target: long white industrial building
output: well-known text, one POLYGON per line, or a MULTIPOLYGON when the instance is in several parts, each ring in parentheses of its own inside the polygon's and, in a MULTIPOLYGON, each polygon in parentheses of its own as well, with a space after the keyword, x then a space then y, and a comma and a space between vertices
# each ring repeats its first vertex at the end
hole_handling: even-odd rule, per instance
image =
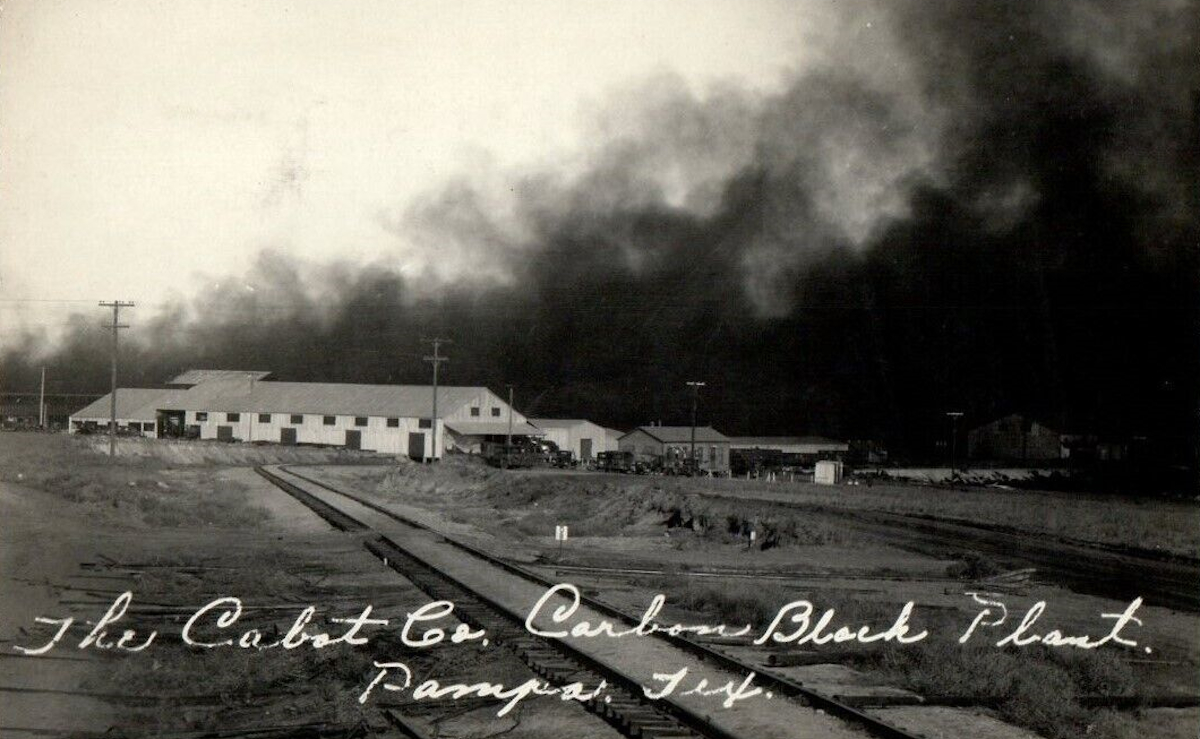
MULTIPOLYGON (((130 388, 117 390, 118 426, 124 430, 150 437, 188 436, 229 441, 332 445, 409 456, 415 459, 440 458, 446 449, 477 453, 486 440, 502 440, 510 429, 515 436, 539 436, 543 434, 487 387, 439 386, 437 420, 433 419, 433 390, 431 386, 285 382, 260 379, 267 373, 253 373, 192 371, 172 380, 167 389, 130 388)), ((108 427, 111 397, 105 396, 70 417, 70 432, 108 427)))

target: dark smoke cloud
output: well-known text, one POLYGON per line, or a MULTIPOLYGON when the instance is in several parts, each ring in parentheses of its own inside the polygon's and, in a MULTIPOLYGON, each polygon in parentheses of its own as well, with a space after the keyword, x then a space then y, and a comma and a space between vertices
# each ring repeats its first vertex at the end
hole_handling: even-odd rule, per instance
MULTIPOLYGON (((1066 428, 1116 435, 1147 434, 1178 442, 1196 431, 1200 228, 1200 16, 1189 2, 961 3, 891 2, 849 16, 826 62, 795 76, 781 91, 759 95, 727 86, 698 95, 667 74, 616 98, 595 116, 595 145, 562 169, 464 177, 379 220, 382 227, 438 256, 416 273, 387 264, 312 266, 265 252, 252 271, 147 320, 125 355, 127 381, 151 385, 188 366, 264 368, 284 379, 424 383, 421 334, 454 337, 448 383, 517 383, 520 403, 533 414, 584 416, 615 425, 686 419, 685 379, 707 379, 704 417, 731 433, 814 432, 881 439, 920 452, 945 434, 944 410, 965 409, 975 421, 1014 411, 1028 411, 1066 428)), ((104 388, 106 340, 87 318, 70 330, 50 361, 81 391, 104 388)), ((3 359, 7 383, 32 385, 38 339, 33 336, 3 359)))

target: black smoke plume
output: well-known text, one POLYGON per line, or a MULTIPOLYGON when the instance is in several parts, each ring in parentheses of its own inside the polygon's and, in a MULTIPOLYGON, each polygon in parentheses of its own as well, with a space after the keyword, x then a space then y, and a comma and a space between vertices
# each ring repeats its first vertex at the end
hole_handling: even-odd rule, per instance
MULTIPOLYGON (((755 94, 727 86, 699 96, 665 75, 614 101, 596 120, 596 144, 573 169, 505 174, 499 188, 465 177, 379 223, 428 249, 424 272, 392 265, 312 267, 267 251, 252 271, 149 318, 142 312, 123 358, 125 384, 154 385, 186 367, 271 369, 279 379, 411 383, 427 382, 421 335, 452 336, 446 383, 517 385, 518 405, 533 415, 585 417, 620 428, 651 421, 686 422, 690 405, 685 380, 706 380, 701 419, 733 434, 813 433, 885 440, 896 450, 924 454, 946 435, 945 410, 962 410, 975 422, 1020 410, 1061 428, 1121 438, 1139 435, 1194 449, 1200 345, 1200 33, 1200 14, 1192 3, 1111 0, 977 3, 914 1, 863 6, 847 15, 823 62, 798 74, 779 92, 755 94)), ((63 390, 102 391, 107 387, 107 336, 83 316, 48 359, 63 390)), ((6 389, 33 387, 45 352, 42 337, 31 333, 2 359, 6 389)))

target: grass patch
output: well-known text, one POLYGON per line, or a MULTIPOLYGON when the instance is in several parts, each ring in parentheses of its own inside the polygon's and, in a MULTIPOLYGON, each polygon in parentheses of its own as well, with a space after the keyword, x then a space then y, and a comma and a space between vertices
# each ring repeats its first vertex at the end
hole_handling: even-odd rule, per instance
POLYGON ((825 486, 804 482, 765 482, 753 480, 695 478, 686 482, 687 489, 727 495, 754 494, 777 497, 782 501, 865 511, 876 511, 941 518, 1057 536, 1083 542, 1159 550, 1189 557, 1200 557, 1200 503, 1196 500, 1173 500, 1075 492, 973 488, 950 489, 928 485, 893 483, 853 486, 825 486))
MULTIPOLYGON (((913 622, 914 631, 929 630, 928 639, 908 645, 830 644, 827 648, 849 653, 850 665, 862 671, 879 675, 885 683, 911 690, 921 695, 984 698, 995 701, 1000 718, 1052 739, 1087 736, 1105 739, 1124 739, 1133 722, 1118 714, 1083 706, 1079 699, 1084 696, 1137 695, 1139 684, 1129 664, 1114 652, 1036 647, 1001 649, 978 644, 958 645, 949 613, 920 612, 913 622)), ((890 626, 899 612, 899 604, 850 598, 837 592, 798 592, 776 583, 738 581, 697 583, 686 578, 662 579, 649 583, 667 595, 668 604, 702 615, 712 622, 738 626, 749 624, 760 633, 783 605, 800 598, 812 602, 817 616, 827 608, 835 609, 834 625, 869 625, 878 630, 890 626)))
POLYGON ((900 647, 889 645, 878 650, 867 651, 853 661, 856 668, 879 673, 899 686, 927 695, 983 697, 998 701, 997 711, 1003 719, 1053 739, 1065 739, 1082 736, 1097 737, 1120 736, 1099 731, 1116 730, 1125 723, 1108 719, 1097 723, 1098 710, 1081 705, 1079 697, 1099 695, 1132 695, 1137 693, 1137 682, 1129 665, 1114 653, 1045 648, 998 649, 980 645, 959 645, 955 641, 930 637, 928 641, 900 647))
POLYGON ((198 468, 174 469, 159 458, 140 456, 111 458, 95 451, 90 441, 61 434, 9 434, 0 434, 0 480, 38 489, 76 504, 105 523, 164 528, 207 526, 225 528, 251 528, 266 522, 271 514, 254 504, 245 486, 216 478, 210 469, 198 468))
POLYGON ((322 469, 323 477, 362 489, 372 489, 383 499, 397 499, 446 511, 452 521, 470 523, 495 532, 502 526, 504 533, 530 538, 549 537, 560 523, 571 527, 572 535, 579 537, 621 536, 646 527, 679 527, 692 530, 707 540, 723 543, 744 542, 750 531, 755 530, 757 546, 764 549, 780 546, 811 546, 851 543, 853 535, 825 520, 782 505, 757 502, 749 506, 706 497, 689 488, 690 481, 657 477, 539 473, 507 473, 486 467, 471 458, 450 457, 440 465, 402 465, 387 469, 322 469), (483 512, 489 508, 505 512, 502 517, 463 513, 464 509, 483 512))
POLYGON ((727 624, 732 627, 747 625, 762 627, 766 625, 782 605, 794 599, 785 589, 770 583, 733 582, 715 586, 705 583, 696 583, 687 577, 669 581, 663 580, 659 582, 660 591, 666 595, 669 604, 713 618, 714 622, 727 624))
POLYGON ((893 623, 900 609, 895 604, 849 599, 823 591, 809 590, 801 592, 774 581, 756 581, 745 579, 732 579, 714 583, 710 578, 703 581, 684 577, 680 578, 659 578, 647 585, 667 596, 668 604, 701 614, 718 622, 733 626, 751 625, 761 632, 785 604, 798 600, 811 601, 817 616, 827 608, 834 608, 836 612, 835 623, 869 624, 883 628, 893 623))

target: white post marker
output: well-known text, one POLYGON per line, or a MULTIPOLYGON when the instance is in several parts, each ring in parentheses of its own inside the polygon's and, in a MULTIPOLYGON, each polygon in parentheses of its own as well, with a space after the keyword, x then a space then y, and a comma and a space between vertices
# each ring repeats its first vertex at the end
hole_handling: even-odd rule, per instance
POLYGON ((555 537, 559 544, 559 550, 558 555, 561 560, 563 542, 567 541, 569 534, 569 528, 565 525, 556 525, 555 537))
POLYGON ((752 529, 749 534, 749 539, 748 548, 752 547, 756 539, 756 531, 752 529))

